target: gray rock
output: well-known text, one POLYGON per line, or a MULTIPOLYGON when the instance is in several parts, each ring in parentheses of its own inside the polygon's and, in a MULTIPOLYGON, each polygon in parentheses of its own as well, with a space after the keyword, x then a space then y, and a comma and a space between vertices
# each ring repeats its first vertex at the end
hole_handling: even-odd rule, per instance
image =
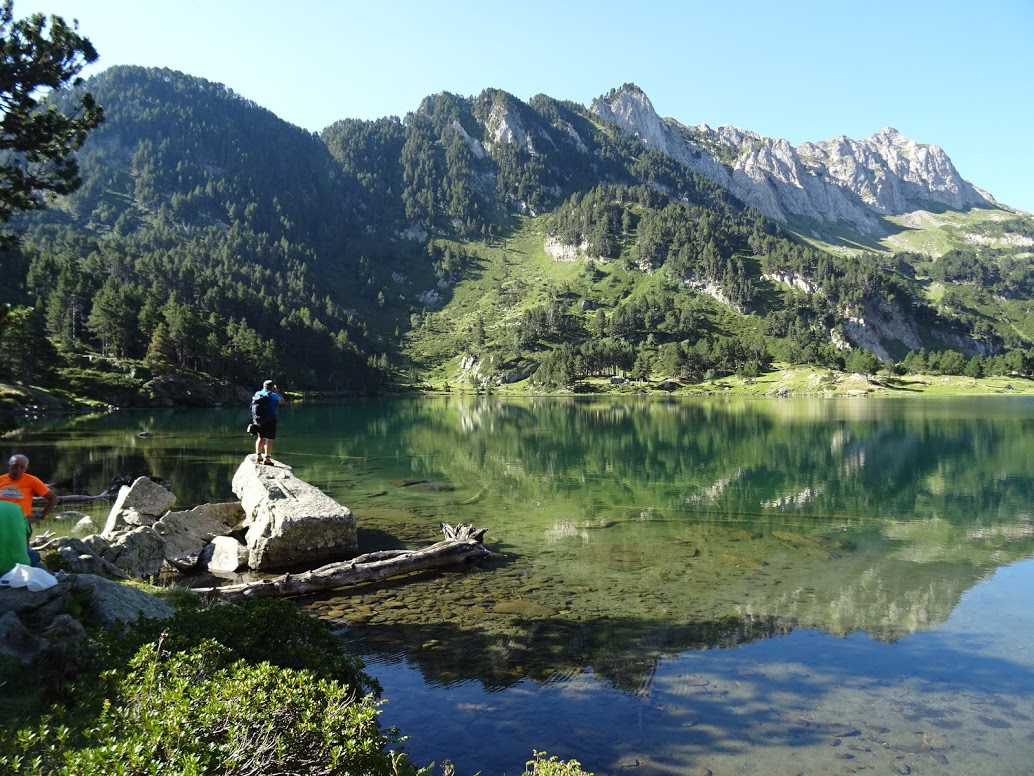
POLYGON ((141 526, 131 529, 117 532, 109 536, 109 547, 102 552, 102 557, 107 560, 133 578, 144 579, 153 577, 159 573, 165 563, 165 547, 164 540, 152 526, 141 526))
POLYGON ((103 551, 108 549, 108 543, 98 537, 86 537, 97 539, 92 545, 74 537, 58 537, 38 548, 43 562, 51 570, 62 570, 69 573, 86 573, 95 574, 109 578, 126 578, 128 574, 102 557, 103 551))
POLYGON ((83 543, 94 553, 100 555, 109 545, 109 541, 99 534, 92 534, 82 538, 83 543))
POLYGON ((214 572, 234 572, 248 566, 249 552, 248 547, 230 536, 218 536, 213 539, 209 546, 212 554, 207 563, 207 570, 214 572))
POLYGON ((256 570, 283 568, 301 565, 312 567, 328 562, 354 557, 358 551, 355 517, 351 511, 326 495, 316 487, 297 478, 289 467, 282 464, 271 466, 258 465, 250 455, 240 465, 232 481, 233 492, 239 497, 245 512, 246 538, 250 568, 256 570))
POLYGON ((118 496, 109 514, 102 535, 107 536, 118 530, 135 526, 150 526, 175 505, 176 498, 170 491, 146 477, 140 477, 135 480, 131 486, 121 488, 118 496))
POLYGON ((66 576, 58 573, 58 585, 39 592, 32 592, 24 588, 0 588, 0 615, 12 611, 30 628, 42 627, 50 622, 57 616, 65 611, 66 602, 71 590, 71 585, 66 576))
POLYGON ((69 643, 78 641, 86 635, 86 630, 80 622, 69 614, 65 613, 57 615, 45 629, 44 634, 48 640, 54 642, 69 643))
POLYGON ((152 526, 164 540, 166 560, 180 571, 191 571, 197 566, 199 557, 206 546, 216 537, 222 536, 239 524, 244 518, 244 508, 237 502, 218 504, 205 504, 188 511, 168 512, 152 526))
POLYGON ((71 532, 77 535, 86 535, 96 533, 97 529, 96 524, 90 516, 84 516, 72 527, 71 532))
POLYGON ((151 619, 167 619, 174 614, 173 607, 165 602, 138 589, 93 575, 79 574, 71 577, 73 593, 78 600, 87 602, 86 608, 88 618, 109 629, 133 622, 140 618, 151 619))
POLYGON ((50 644, 46 640, 32 633, 23 623, 16 613, 11 610, 0 616, 0 656, 17 659, 22 665, 29 665, 36 656, 50 644))
POLYGON ((83 623, 69 612, 75 611, 84 622, 95 623, 107 628, 116 628, 140 618, 168 618, 174 613, 173 607, 141 590, 88 574, 69 575, 58 571, 58 584, 44 591, 31 592, 23 588, 0 588, 0 656, 14 657, 24 665, 35 664, 44 672, 55 667, 54 658, 64 652, 66 645, 79 641, 86 635, 83 623))

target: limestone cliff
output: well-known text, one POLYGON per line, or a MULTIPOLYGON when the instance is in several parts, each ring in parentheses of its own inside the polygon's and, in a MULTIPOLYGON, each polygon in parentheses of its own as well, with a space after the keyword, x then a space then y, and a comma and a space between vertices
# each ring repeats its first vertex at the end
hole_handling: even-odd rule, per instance
POLYGON ((628 85, 592 102, 591 111, 599 117, 613 122, 648 146, 672 156, 690 168, 724 186, 745 203, 756 207, 764 214, 783 223, 801 218, 820 224, 843 225, 866 235, 882 235, 886 230, 879 216, 903 214, 917 210, 946 208, 961 211, 976 206, 994 206, 994 202, 962 178, 944 151, 936 146, 916 143, 890 127, 857 142, 843 136, 817 143, 804 143, 794 148, 787 140, 769 138, 730 126, 685 126, 670 118, 660 118, 644 91, 628 85))

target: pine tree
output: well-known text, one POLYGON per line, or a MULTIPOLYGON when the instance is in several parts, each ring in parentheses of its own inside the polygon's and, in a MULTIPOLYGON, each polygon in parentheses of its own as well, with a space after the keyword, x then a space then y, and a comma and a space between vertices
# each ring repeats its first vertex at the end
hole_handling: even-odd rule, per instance
MULTIPOLYGON (((4 0, 0 10, 0 156, 0 223, 8 223, 15 214, 44 207, 49 197, 74 191, 81 185, 78 163, 72 154, 84 144, 88 131, 102 123, 104 113, 89 93, 82 94, 72 113, 63 113, 46 101, 50 93, 68 85, 79 86, 83 80, 77 76, 82 68, 99 57, 89 40, 81 36, 60 17, 51 16, 48 22, 42 13, 17 21, 13 17, 13 0, 4 0)), ((16 238, 7 232, 0 237, 9 246, 16 238)))
POLYGON ((157 372, 172 365, 176 358, 175 346, 169 334, 167 323, 163 321, 157 324, 152 336, 144 362, 152 369, 157 372))

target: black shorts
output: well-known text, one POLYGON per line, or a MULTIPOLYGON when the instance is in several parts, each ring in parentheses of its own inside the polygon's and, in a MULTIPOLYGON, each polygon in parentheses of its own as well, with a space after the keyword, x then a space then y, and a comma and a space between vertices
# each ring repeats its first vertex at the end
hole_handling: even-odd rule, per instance
POLYGON ((276 438, 277 420, 273 419, 257 423, 259 430, 258 435, 259 437, 272 440, 276 438))

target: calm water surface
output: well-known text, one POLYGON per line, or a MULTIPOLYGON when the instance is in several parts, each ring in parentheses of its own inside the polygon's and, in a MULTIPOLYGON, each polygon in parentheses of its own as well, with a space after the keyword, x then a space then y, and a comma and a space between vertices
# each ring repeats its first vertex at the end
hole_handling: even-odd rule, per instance
MULTIPOLYGON (((1031 773, 1034 760, 1034 521, 1034 401, 1022 397, 942 400, 508 399, 450 398, 287 406, 276 456, 357 513, 361 551, 428 543, 439 538, 439 521, 487 527, 486 544, 498 554, 482 567, 414 576, 403 581, 299 601, 337 630, 385 687, 383 719, 411 737, 410 752, 418 763, 452 761, 459 776, 521 773, 534 748, 578 761, 597 774, 1031 773)), ((229 481, 250 446, 245 409, 118 414, 63 422, 9 442, 31 456, 33 471, 68 492, 98 493, 116 473, 157 475, 170 480, 181 505, 232 500, 229 481)))

